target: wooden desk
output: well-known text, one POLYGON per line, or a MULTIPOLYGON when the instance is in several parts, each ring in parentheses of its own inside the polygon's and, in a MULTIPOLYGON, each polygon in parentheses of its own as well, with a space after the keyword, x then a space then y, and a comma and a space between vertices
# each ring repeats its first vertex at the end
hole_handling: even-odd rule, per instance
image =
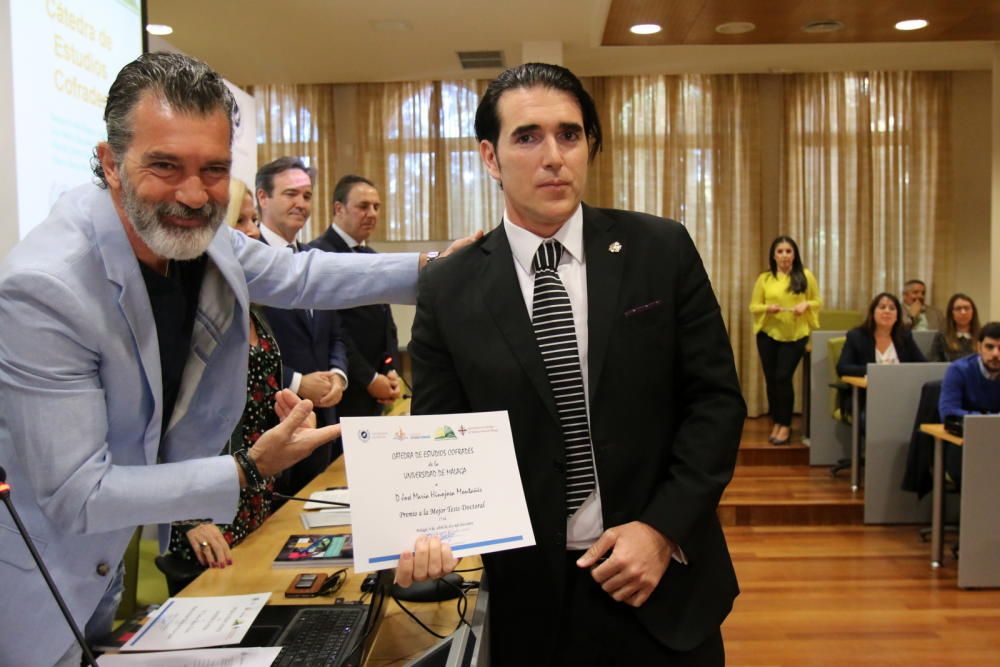
POLYGON ((852 387, 852 414, 851 437, 851 492, 858 492, 860 485, 860 391, 867 388, 867 377, 842 376, 841 380, 852 387))
POLYGON ((947 442, 961 447, 964 443, 963 438, 953 435, 945 430, 943 424, 920 424, 920 431, 932 436, 934 440, 933 467, 931 545, 931 568, 937 568, 941 567, 943 556, 943 523, 942 512, 943 508, 944 480, 943 443, 947 442))
MULTIPOLYGON (((208 569, 184 590, 180 596, 207 596, 245 594, 271 590, 272 596, 268 604, 330 604, 334 598, 326 597, 299 599, 284 598, 284 592, 295 575, 304 570, 295 568, 272 568, 272 562, 290 534, 332 534, 348 532, 347 526, 305 530, 299 518, 303 503, 289 501, 233 550, 233 565, 224 569, 208 569)), ((406 616, 392 600, 386 600, 387 609, 366 663, 367 667, 385 667, 399 664, 423 651, 437 640, 406 616)), ((421 621, 440 634, 449 634, 457 625, 456 600, 439 603, 404 603, 421 621)), ((301 491, 299 497, 307 497, 310 493, 332 486, 343 486, 347 481, 342 457, 301 491)), ((365 577, 349 569, 349 576, 336 596, 355 601, 361 597, 360 585, 365 577)), ((482 563, 478 557, 464 558, 459 568, 464 569, 477 567, 482 563)), ((331 573, 340 568, 324 568, 311 565, 305 570, 331 573)), ((467 613, 470 617, 476 598, 471 594, 467 613)), ((466 579, 479 579, 478 573, 464 573, 466 579)))

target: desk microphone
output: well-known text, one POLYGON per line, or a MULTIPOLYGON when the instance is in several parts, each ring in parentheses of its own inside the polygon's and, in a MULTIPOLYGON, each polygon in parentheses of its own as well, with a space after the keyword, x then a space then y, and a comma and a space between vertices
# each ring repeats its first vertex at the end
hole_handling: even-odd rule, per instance
POLYGON ((99 667, 96 659, 87 644, 83 635, 75 622, 44 563, 36 549, 10 498, 11 487, 6 481, 6 470, 0 465, 0 497, 8 509, 20 534, 24 540, 32 556, 75 637, 77 642, 82 649, 86 662, 92 667, 99 667))

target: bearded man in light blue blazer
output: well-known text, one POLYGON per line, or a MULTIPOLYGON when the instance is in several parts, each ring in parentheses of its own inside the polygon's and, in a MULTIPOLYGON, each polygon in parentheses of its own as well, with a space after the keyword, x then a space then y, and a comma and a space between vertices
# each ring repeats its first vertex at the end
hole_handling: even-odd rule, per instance
MULTIPOLYGON (((250 463, 218 455, 239 420, 245 403, 249 301, 285 308, 339 309, 374 303, 414 303, 417 270, 426 259, 415 254, 344 255, 316 251, 292 255, 256 242, 220 224, 226 207, 236 104, 220 77, 203 63, 175 54, 146 54, 123 69, 110 90, 105 113, 109 139, 96 147, 94 163, 99 182, 65 193, 46 220, 13 249, 0 270, 0 458, 13 488, 12 498, 76 621, 91 639, 110 630, 122 558, 135 526, 199 517, 222 523, 234 517, 241 486, 254 482, 254 473, 273 475, 340 433, 299 427, 312 408, 286 391, 277 403, 284 420, 249 450, 250 463), (188 324, 164 318, 151 285, 177 274, 193 260, 198 269, 179 291, 189 299, 177 311, 188 324), (190 341, 170 361, 171 331, 190 341), (163 394, 174 377, 168 401, 163 394)), ((0 606, 0 642, 5 666, 19 667, 79 662, 80 652, 7 512, 0 512, 0 586, 7 604, 0 606)))

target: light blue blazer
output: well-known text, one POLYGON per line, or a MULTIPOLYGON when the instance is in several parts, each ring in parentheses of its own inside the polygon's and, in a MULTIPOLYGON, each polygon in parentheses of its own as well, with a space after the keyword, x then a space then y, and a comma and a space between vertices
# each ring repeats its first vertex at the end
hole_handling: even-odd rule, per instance
MULTIPOLYGON (((13 249, 0 268, 0 464, 7 470, 13 501, 79 625, 83 627, 103 595, 136 526, 198 517, 226 523, 234 516, 239 498, 235 462, 218 454, 240 418, 245 401, 249 301, 286 308, 338 309, 377 303, 414 303, 418 260, 415 254, 286 253, 249 239, 224 226, 211 243, 180 394, 161 446, 162 386, 157 337, 145 283, 109 193, 89 184, 63 195, 46 220, 13 249)), ((9 667, 51 665, 74 640, 6 509, 0 509, 0 662, 9 667)))

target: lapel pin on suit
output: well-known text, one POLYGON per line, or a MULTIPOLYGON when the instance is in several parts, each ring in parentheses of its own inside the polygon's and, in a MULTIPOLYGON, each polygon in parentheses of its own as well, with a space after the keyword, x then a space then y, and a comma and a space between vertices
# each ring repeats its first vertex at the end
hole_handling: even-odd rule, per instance
POLYGON ((622 248, 622 244, 617 241, 609 244, 608 251, 612 253, 616 253, 620 252, 622 248))

